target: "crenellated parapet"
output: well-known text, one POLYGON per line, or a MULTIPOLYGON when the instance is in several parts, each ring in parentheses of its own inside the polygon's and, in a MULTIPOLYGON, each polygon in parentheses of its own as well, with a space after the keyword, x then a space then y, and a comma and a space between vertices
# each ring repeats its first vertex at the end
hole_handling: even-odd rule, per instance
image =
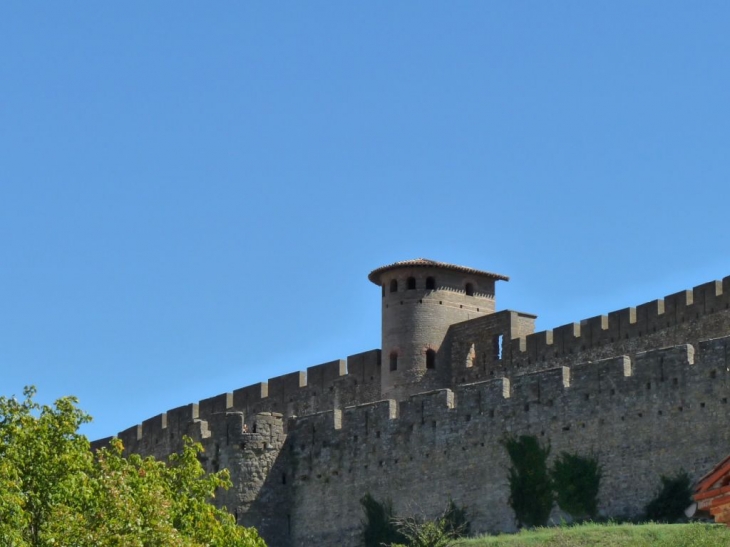
MULTIPOLYGON (((497 378, 521 376, 527 382, 526 373, 562 366, 569 367, 625 355, 633 359, 642 352, 659 347, 687 343, 695 345, 702 339, 723 336, 730 331, 730 276, 720 281, 714 281, 649 302, 540 332, 534 332, 535 315, 508 310, 488 314, 450 325, 438 353, 437 377, 440 387, 447 388, 497 378)), ((197 403, 177 408, 148 419, 119 433, 127 450, 160 456, 179 450, 183 435, 202 440, 210 435, 208 423, 214 415, 239 410, 245 417, 267 412, 281 413, 284 417, 303 416, 380 400, 383 368, 381 350, 372 350, 339 360, 324 363, 201 400, 197 403)))
POLYGON ((585 455, 596 455, 604 468, 604 486, 600 500, 602 513, 607 516, 635 516, 656 490, 660 474, 672 474, 682 467, 696 477, 704 472, 706 463, 723 456, 730 446, 730 433, 724 425, 730 417, 728 355, 730 337, 700 342, 697 347, 686 344, 593 362, 498 378, 414 395, 403 401, 388 400, 290 419, 287 443, 295 465, 292 488, 295 513, 292 545, 329 544, 339 533, 343 545, 355 545, 360 518, 359 499, 364 492, 393 500, 397 511, 411 510, 414 506, 427 515, 437 515, 448 496, 472 509, 474 528, 479 531, 514 529, 506 477, 508 462, 501 441, 508 435, 531 434, 552 446, 553 456, 564 450, 585 455), (324 512, 330 515, 324 522, 315 516, 324 512))
POLYGON ((676 331, 674 338, 691 336, 695 342, 699 338, 725 334, 727 325, 725 316, 714 323, 710 321, 720 312, 726 312, 730 307, 730 276, 722 280, 708 283, 630 308, 626 308, 543 332, 526 336, 525 348, 522 352, 513 340, 512 357, 514 365, 522 366, 581 353, 593 349, 660 334, 672 342, 673 334, 666 331, 676 331))
MULTIPOLYGON (((534 333, 535 314, 494 309, 494 283, 505 276, 421 259, 387 266, 370 275, 381 287, 385 359, 377 349, 289 373, 161 413, 117 434, 128 451, 163 458, 181 449, 186 435, 203 444, 205 451, 201 458, 208 471, 229 468, 235 486, 218 498, 242 524, 258 526, 271 547, 297 547, 307 545, 357 546, 361 514, 360 499, 367 491, 378 499, 391 499, 398 513, 437 516, 448 497, 470 508, 474 532, 514 530, 514 516, 508 504, 507 457, 502 442, 510 435, 533 435, 552 447, 551 458, 563 451, 597 457, 605 472, 599 497, 601 514, 608 517, 637 516, 655 491, 661 475, 671 475, 682 469, 698 477, 730 450, 730 276, 633 307, 534 333)), ((92 443, 102 447, 110 438, 92 443)))
MULTIPOLYGON (((310 367, 304 370, 272 378, 267 382, 258 383, 212 397, 159 414, 121 432, 117 435, 122 441, 127 452, 164 457, 182 448, 182 438, 186 435, 196 440, 204 440, 211 435, 210 424, 214 417, 232 412, 238 412, 247 417, 267 412, 279 413, 286 417, 316 413, 326 409, 340 408, 378 399, 380 387, 380 350, 373 350, 349 356, 346 360, 338 360, 310 367)), ((93 446, 104 446, 112 437, 95 442, 93 446)))
POLYGON ((577 363, 603 360, 619 354, 632 355, 655 348, 685 343, 695 344, 704 339, 723 336, 730 332, 730 276, 720 281, 714 281, 630 308, 626 308, 540 332, 531 332, 535 316, 508 311, 453 325, 447 338, 450 344, 452 385, 482 380, 501 375, 512 375, 561 365, 570 366, 577 363))
MULTIPOLYGON (((696 366, 696 349, 691 345, 687 344, 640 353, 633 358, 623 355, 597 362, 581 363, 570 367, 564 366, 457 386, 454 390, 442 389, 412 395, 407 400, 399 402, 391 399, 290 418, 289 431, 300 436, 305 430, 310 438, 333 444, 334 435, 348 436, 357 431, 364 433, 364 437, 358 437, 355 441, 370 437, 380 438, 379 432, 389 428, 393 432, 407 431, 436 419, 441 423, 452 421, 467 411, 475 411, 471 416, 506 417, 569 405, 576 411, 579 406, 592 407, 593 403, 581 405, 599 398, 612 398, 617 407, 624 398, 635 396, 660 385, 664 389, 683 389, 700 368, 707 372, 699 378, 701 384, 716 384, 721 387, 730 380, 730 371, 723 367, 727 359, 725 352, 730 346, 730 337, 702 342, 700 366, 696 366)), ((715 402, 726 404, 721 399, 715 402)))

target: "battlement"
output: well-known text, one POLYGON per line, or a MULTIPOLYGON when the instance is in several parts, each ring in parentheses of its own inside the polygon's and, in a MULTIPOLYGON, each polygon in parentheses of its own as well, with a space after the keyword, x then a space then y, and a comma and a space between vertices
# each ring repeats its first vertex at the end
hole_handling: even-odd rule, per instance
POLYGON ((582 351, 594 347, 613 343, 623 339, 637 338, 655 333, 660 330, 680 325, 730 308, 730 276, 720 281, 714 281, 697 286, 690 290, 684 290, 638 306, 619 310, 603 315, 586 319, 578 323, 573 323, 526 336, 524 351, 515 340, 512 349, 515 354, 525 352, 530 360, 536 361, 582 351))
MULTIPOLYGON (((506 420, 530 412, 539 421, 545 417, 540 414, 547 409, 556 413, 561 406, 575 412, 577 406, 595 407, 597 397, 611 397, 615 405, 620 405, 623 398, 645 393, 647 384, 678 389, 682 377, 684 386, 695 362, 695 348, 687 344, 644 352, 633 358, 623 355, 597 362, 583 363, 570 367, 562 366, 519 375, 509 378, 505 377, 461 385, 453 389, 442 389, 416 394, 399 403, 391 399, 303 416, 290 418, 290 430, 298 435, 307 430, 310 441, 316 437, 334 442, 332 435, 375 434, 381 439, 381 432, 389 431, 394 434, 437 422, 461 423, 465 414, 470 419, 478 415, 499 416, 506 420)), ((709 355, 730 344, 730 337, 708 341, 701 344, 702 351, 709 355)), ((730 376, 725 370, 721 380, 716 371, 713 377, 721 386, 730 376)))
MULTIPOLYGON (((267 412, 273 412, 291 416, 316 413, 328 409, 339 408, 377 399, 379 394, 381 352, 377 349, 349 356, 346 360, 337 360, 309 367, 304 371, 297 371, 212 397, 162 413, 118 433, 127 451, 163 456, 180 449, 183 435, 187 435, 199 440, 207 438, 217 417, 228 412, 239 411, 246 417, 267 412)), ((95 446, 100 446, 108 443, 112 437, 95 442, 95 446)))
POLYGON ((393 498, 396 511, 406 511, 415 504, 427 517, 440 513, 445 495, 475 510, 472 525, 480 531, 514 530, 514 516, 510 508, 506 471, 510 464, 501 443, 507 435, 533 435, 552 446, 551 458, 563 451, 598 457, 604 471, 599 508, 605 516, 637 515, 655 492, 661 474, 670 475, 683 468, 693 476, 700 476, 712 462, 726 454, 730 438, 725 426, 730 410, 728 387, 730 380, 730 336, 701 341, 697 345, 683 344, 605 359, 502 377, 416 394, 403 401, 387 400, 290 419, 287 452, 293 460, 292 484, 298 527, 294 530, 295 544, 330 544, 322 538, 354 538, 345 545, 355 545, 362 511, 358 501, 365 491, 377 498, 393 498), (324 523, 314 517, 324 511, 332 516, 324 523))
MULTIPOLYGON (((278 412, 287 418, 300 416, 335 421, 343 427, 354 420, 356 415, 386 404, 389 420, 418 415, 424 420, 425 411, 443 396, 452 410, 458 406, 460 397, 469 395, 476 385, 483 403, 497 408, 499 398, 520 401, 525 407, 555 400, 560 392, 588 383, 598 390, 620 376, 631 377, 638 364, 662 350, 651 349, 664 342, 670 345, 682 340, 697 344, 699 335, 708 336, 725 334, 727 319, 698 327, 703 321, 730 309, 730 280, 729 276, 720 281, 714 281, 630 308, 626 308, 540 332, 533 332, 535 315, 506 310, 454 324, 449 330, 447 338, 450 354, 442 357, 452 368, 452 382, 437 390, 413 395, 394 407, 392 402, 371 402, 381 400, 381 350, 371 350, 276 377, 174 409, 148 419, 117 434, 128 450, 161 455, 176 450, 183 435, 203 440, 211 435, 209 423, 222 413, 237 411, 248 417, 264 412, 278 412), (342 417, 329 419, 327 412, 342 412, 342 417)), ((689 363, 692 345, 685 345, 687 357, 689 363)))
POLYGON ((717 321, 712 325, 713 316, 730 308, 730 277, 726 277, 721 281, 714 281, 633 307, 622 309, 543 331, 517 336, 509 336, 506 340, 509 346, 505 352, 510 362, 503 364, 516 370, 540 368, 540 363, 561 361, 568 362, 584 359, 591 360, 609 357, 613 353, 633 353, 654 347, 687 341, 696 342, 702 337, 722 336, 726 332, 724 321, 717 321))
MULTIPOLYGON (((682 468, 697 477, 730 450, 730 433, 725 426, 730 417, 730 276, 639 305, 534 333, 536 315, 510 310, 496 312, 475 299, 480 289, 457 267, 453 281, 461 292, 442 291, 443 276, 426 270, 399 270, 383 284, 383 345, 388 354, 387 366, 381 367, 381 350, 368 351, 269 379, 162 413, 118 433, 127 451, 163 458, 180 449, 185 435, 202 442, 207 452, 201 457, 207 470, 230 469, 234 487, 217 500, 230 508, 241 524, 258 526, 272 547, 357 544, 363 492, 393 500, 397 512, 407 511, 415 502, 426 516, 440 513, 445 495, 475 510, 472 529, 477 532, 514 530, 506 472, 509 465, 502 443, 508 435, 534 435, 552 446, 551 458, 563 451, 597 456, 604 471, 600 510, 604 516, 637 516, 654 493, 661 475, 672 475, 682 468)), ((101 439, 92 445, 100 447, 111 439, 101 439)))

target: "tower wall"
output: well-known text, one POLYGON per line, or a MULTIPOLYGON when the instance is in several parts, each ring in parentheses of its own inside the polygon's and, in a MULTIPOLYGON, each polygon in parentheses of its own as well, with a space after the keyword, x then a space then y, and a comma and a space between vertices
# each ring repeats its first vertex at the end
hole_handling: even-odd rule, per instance
POLYGON ((381 396, 401 400, 414 393, 446 385, 449 381, 449 356, 440 350, 447 331, 452 324, 491 314, 495 311, 495 279, 435 268, 420 268, 397 268, 382 274, 382 349, 381 396), (430 369, 427 355, 428 350, 435 352, 435 359, 430 369), (430 277, 434 282, 433 288, 427 288, 427 281, 430 277), (409 288, 409 278, 415 281, 415 288, 409 288), (391 285, 395 280, 397 287, 391 285), (467 292, 467 283, 471 290, 467 292))
MULTIPOLYGON (((508 470, 510 463, 502 442, 506 435, 533 435, 552 448, 549 463, 563 451, 597 458, 603 469, 598 508, 604 517, 638 517, 659 488, 661 475, 672 476, 683 469, 697 480, 730 451, 728 346, 730 338, 701 342, 698 347, 683 345, 603 361, 558 368, 414 395, 399 404, 392 400, 346 409, 338 421, 331 412, 293 420, 287 441, 293 459, 298 463, 292 486, 293 520, 291 542, 278 547, 301 547, 312 545, 356 547, 363 513, 359 501, 366 492, 379 500, 392 500, 396 515, 438 516, 451 497, 457 504, 467 506, 473 533, 513 531, 517 527, 509 501, 508 470)), ((558 523, 562 515, 553 513, 558 523)))
POLYGON ((400 515, 420 513, 429 518, 443 509, 449 496, 469 508, 474 531, 504 531, 514 529, 514 515, 508 504, 507 457, 501 442, 506 435, 534 435, 552 446, 552 458, 564 451, 597 457, 604 470, 599 500, 602 515, 636 517, 658 488, 660 475, 672 475, 683 469, 698 478, 730 451, 730 277, 643 304, 534 334, 534 315, 513 311, 494 312, 494 279, 441 269, 396 267, 378 270, 383 287, 383 348, 312 367, 168 411, 118 434, 128 451, 164 457, 181 448, 183 434, 204 443, 206 469, 230 468, 235 486, 215 500, 233 512, 240 523, 259 527, 271 547, 355 545, 363 512, 359 501, 367 491, 377 499, 391 499, 400 515), (400 351, 396 371, 390 371, 389 353, 392 346, 400 351), (433 370, 426 368, 424 349, 437 351, 433 370), (427 277, 434 277, 434 288, 425 289, 427 277), (466 295, 466 282, 472 283, 473 295, 466 295), (408 277, 414 277, 415 288, 408 289, 408 277), (391 280, 397 280, 397 290, 390 293, 391 280))

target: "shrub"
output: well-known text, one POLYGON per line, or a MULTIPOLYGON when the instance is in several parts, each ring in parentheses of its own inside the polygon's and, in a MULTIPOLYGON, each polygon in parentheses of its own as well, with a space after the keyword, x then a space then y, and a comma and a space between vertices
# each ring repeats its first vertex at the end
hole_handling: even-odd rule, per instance
POLYGON ((36 388, 26 386, 23 401, 0 396, 0 544, 4 547, 34 547, 67 546, 82 547, 151 545, 158 547, 205 545, 212 547, 266 547, 256 530, 237 526, 233 515, 209 504, 218 489, 232 486, 228 469, 207 475, 198 459, 203 447, 185 436, 183 452, 171 455, 167 463, 135 454, 125 457, 121 440, 113 439, 108 447, 92 453, 88 440, 77 430, 91 418, 78 408, 74 397, 59 398, 53 406, 41 405, 33 400, 36 388))
POLYGON ((602 472, 601 467, 595 457, 584 457, 563 451, 555 461, 550 472, 556 496, 556 500, 561 509, 568 512, 574 519, 595 518, 597 513, 598 494, 602 472))
POLYGON ((446 509, 442 517, 445 523, 446 530, 455 538, 469 536, 471 529, 467 514, 467 508, 464 506, 459 506, 450 498, 446 509))
POLYGON ((362 525, 362 538, 364 547, 380 547, 390 545, 394 543, 403 543, 405 538, 398 528, 396 523, 391 501, 390 500, 378 501, 368 493, 360 500, 365 515, 362 525))
POLYGON ((512 464, 508 471, 510 494, 509 502, 515 513, 516 519, 521 526, 541 526, 546 524, 553 505, 552 483, 548 472, 547 459, 550 452, 550 446, 541 447, 537 438, 533 436, 521 436, 517 438, 511 437, 506 437, 501 441, 508 453, 512 464))
POLYGON ((661 487, 657 495, 647 505, 645 509, 646 518, 651 521, 673 523, 678 521, 684 517, 684 511, 692 502, 692 497, 691 480, 688 474, 684 471, 680 471, 673 477, 661 476, 661 487))
POLYGON ((435 520, 425 520, 418 517, 411 517, 396 519, 397 527, 404 537, 403 544, 394 544, 390 547, 448 547, 455 544, 455 540, 468 534, 470 526, 467 516, 466 508, 455 504, 450 498, 446 508, 435 520))

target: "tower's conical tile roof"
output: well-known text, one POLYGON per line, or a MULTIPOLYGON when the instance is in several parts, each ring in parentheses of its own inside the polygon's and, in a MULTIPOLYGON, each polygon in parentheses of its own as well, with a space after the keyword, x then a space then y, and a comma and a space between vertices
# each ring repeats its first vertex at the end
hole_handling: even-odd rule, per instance
POLYGON ((509 277, 504 275, 452 264, 432 260, 424 258, 415 258, 417 259, 406 260, 397 262, 377 268, 368 275, 368 279, 376 285, 381 285, 380 279, 382 274, 390 270, 409 267, 420 267, 437 268, 465 273, 492 278, 491 279, 508 281, 509 277))

